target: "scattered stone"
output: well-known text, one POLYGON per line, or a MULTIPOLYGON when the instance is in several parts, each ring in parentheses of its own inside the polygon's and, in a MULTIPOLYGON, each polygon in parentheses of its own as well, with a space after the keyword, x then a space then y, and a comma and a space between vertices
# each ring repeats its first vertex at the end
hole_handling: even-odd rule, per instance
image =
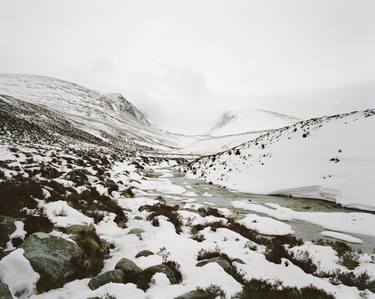
POLYGON ((38 292, 41 292, 60 287, 67 282, 79 277, 79 273, 81 269, 81 264, 83 253, 81 249, 78 245, 63 238, 48 235, 48 234, 39 232, 33 234, 26 239, 22 245, 24 251, 24 255, 30 262, 34 270, 40 274, 40 278, 37 284, 37 288, 38 292))
POLYGON ((140 216, 136 216, 135 215, 134 220, 142 220, 144 219, 140 216))
POLYGON ((123 271, 119 269, 115 269, 115 270, 105 272, 93 278, 89 281, 88 285, 91 290, 94 290, 106 284, 111 282, 116 283, 123 283, 125 279, 124 273, 123 271))
POLYGON ((135 257, 137 258, 142 257, 146 257, 152 255, 154 255, 154 253, 149 250, 143 250, 138 253, 137 254, 135 257))
POLYGON ((0 298, 3 299, 13 299, 13 297, 9 289, 8 285, 2 282, 0 282, 0 298))

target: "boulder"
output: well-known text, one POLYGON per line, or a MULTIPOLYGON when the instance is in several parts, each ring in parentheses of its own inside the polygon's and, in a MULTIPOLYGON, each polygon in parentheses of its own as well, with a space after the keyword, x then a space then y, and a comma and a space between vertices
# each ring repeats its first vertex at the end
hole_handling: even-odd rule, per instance
POLYGON ((78 278, 81 269, 83 257, 83 252, 80 247, 76 244, 63 238, 49 235, 48 234, 39 232, 31 235, 26 239, 22 245, 24 251, 24 255, 30 262, 35 271, 40 274, 40 278, 36 285, 39 292, 45 291, 63 286, 67 282, 72 280, 78 278))
POLYGON ((13 299, 13 297, 9 289, 8 285, 2 282, 0 282, 0 298, 3 299, 13 299))
POLYGON ((135 257, 137 258, 142 257, 146 257, 152 255, 154 255, 154 253, 149 250, 143 250, 138 253, 137 254, 135 257))
POLYGON ((137 284, 139 280, 142 269, 139 267, 132 261, 126 258, 123 258, 116 264, 115 269, 118 269, 124 272, 124 283, 132 283, 137 284))
POLYGON ((124 277, 125 279, 124 273, 123 271, 119 269, 115 269, 115 270, 105 272, 93 278, 89 281, 88 285, 91 290, 94 290, 106 284, 111 282, 114 283, 124 283, 124 277))
POLYGON ((123 271, 125 275, 129 272, 133 272, 138 273, 142 271, 143 270, 132 261, 131 260, 126 258, 123 258, 116 264, 115 269, 119 269, 123 271))

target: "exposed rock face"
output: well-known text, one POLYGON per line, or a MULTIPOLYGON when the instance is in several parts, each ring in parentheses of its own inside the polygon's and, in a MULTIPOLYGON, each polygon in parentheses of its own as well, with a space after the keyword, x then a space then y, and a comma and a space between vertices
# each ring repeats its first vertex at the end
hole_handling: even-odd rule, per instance
POLYGON ((34 233, 26 239, 22 246, 24 250, 24 255, 30 262, 34 270, 40 274, 40 278, 37 284, 37 288, 39 292, 48 290, 60 287, 67 282, 79 277, 78 274, 81 268, 81 263, 83 259, 83 252, 80 247, 76 244, 59 237, 51 236, 45 233, 34 233))
POLYGON ((12 295, 7 284, 0 282, 0 298, 3 299, 13 299, 12 295))
POLYGON ((91 279, 88 285, 90 289, 94 290, 106 284, 111 282, 116 283, 123 283, 124 281, 124 273, 122 270, 116 269, 114 270, 105 272, 91 279))

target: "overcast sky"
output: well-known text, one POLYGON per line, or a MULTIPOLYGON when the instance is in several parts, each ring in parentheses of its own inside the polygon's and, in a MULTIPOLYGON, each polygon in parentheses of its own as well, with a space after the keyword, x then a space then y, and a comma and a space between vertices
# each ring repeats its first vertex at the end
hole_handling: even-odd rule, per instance
POLYGON ((213 0, 165 1, 57 0, 0 0, 0 72, 28 73, 51 76, 79 83, 88 87, 109 92, 120 92, 149 115, 161 127, 179 131, 192 132, 209 125, 221 110, 232 109, 265 108, 304 117, 321 113, 330 113, 375 106, 375 23, 375 0, 292 0, 227 1, 213 0), (343 88, 330 87, 350 86, 343 88))

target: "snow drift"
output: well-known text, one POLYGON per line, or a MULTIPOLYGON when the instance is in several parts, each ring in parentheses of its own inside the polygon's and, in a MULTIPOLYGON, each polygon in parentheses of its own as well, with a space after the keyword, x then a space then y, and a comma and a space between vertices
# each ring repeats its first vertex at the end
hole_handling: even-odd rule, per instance
POLYGON ((280 128, 287 125, 300 121, 298 118, 291 116, 270 111, 266 110, 258 109, 248 109, 250 110, 232 111, 228 111, 223 114, 219 119, 215 125, 209 132, 210 135, 215 136, 220 136, 238 134, 242 133, 266 130, 280 128))
POLYGON ((271 131, 255 139, 234 148, 215 155, 206 156, 199 159, 189 165, 189 175, 195 177, 241 191, 259 194, 270 194, 321 199, 338 202, 342 206, 371 210, 375 210, 375 140, 373 130, 375 126, 375 109, 363 111, 312 119, 271 131))

